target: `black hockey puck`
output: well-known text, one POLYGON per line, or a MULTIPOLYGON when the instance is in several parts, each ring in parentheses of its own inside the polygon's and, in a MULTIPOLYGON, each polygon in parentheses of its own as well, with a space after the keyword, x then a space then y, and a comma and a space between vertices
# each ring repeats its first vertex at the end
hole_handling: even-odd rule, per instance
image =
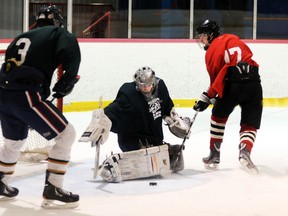
POLYGON ((149 185, 152 186, 157 186, 157 182, 149 182, 149 185))

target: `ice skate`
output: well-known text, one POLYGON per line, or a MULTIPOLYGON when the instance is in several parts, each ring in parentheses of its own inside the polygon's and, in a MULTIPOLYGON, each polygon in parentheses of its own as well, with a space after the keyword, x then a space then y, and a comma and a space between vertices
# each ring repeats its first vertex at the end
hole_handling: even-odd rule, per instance
POLYGON ((49 182, 47 176, 43 193, 43 199, 44 199, 41 205, 42 208, 57 209, 62 209, 75 208, 79 206, 79 195, 73 194, 61 188, 56 187, 49 182))
POLYGON ((250 157, 250 152, 247 150, 246 145, 247 144, 241 143, 239 146, 240 153, 239 154, 239 161, 241 165, 242 165, 245 170, 252 174, 258 174, 258 170, 257 168, 252 161, 250 157))
POLYGON ((209 156, 202 159, 203 163, 204 163, 204 167, 209 170, 218 170, 220 161, 220 149, 221 143, 215 143, 214 146, 214 148, 210 150, 210 152, 209 156))
POLYGON ((18 195, 19 191, 17 188, 13 187, 11 187, 5 184, 2 180, 4 177, 4 173, 2 172, 0 172, 0 201, 10 200, 15 198, 18 195))

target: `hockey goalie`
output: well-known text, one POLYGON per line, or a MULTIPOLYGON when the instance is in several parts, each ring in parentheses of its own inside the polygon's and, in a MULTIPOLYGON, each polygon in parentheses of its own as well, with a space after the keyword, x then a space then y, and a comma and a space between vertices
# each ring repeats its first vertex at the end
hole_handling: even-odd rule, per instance
POLYGON ((97 109, 93 111, 92 120, 79 140, 81 142, 90 142, 100 144, 105 143, 109 136, 110 131, 117 134, 119 147, 123 152, 114 154, 105 159, 99 169, 99 174, 106 182, 120 182, 126 180, 144 178, 156 176, 163 176, 183 170, 184 163, 181 145, 173 145, 164 142, 163 127, 163 119, 172 133, 176 136, 183 139, 189 137, 190 125, 190 119, 187 117, 183 117, 176 113, 172 99, 171 99, 167 88, 163 80, 155 76, 155 72, 150 67, 141 67, 135 72, 133 81, 125 83, 121 86, 114 101, 104 108, 97 109))

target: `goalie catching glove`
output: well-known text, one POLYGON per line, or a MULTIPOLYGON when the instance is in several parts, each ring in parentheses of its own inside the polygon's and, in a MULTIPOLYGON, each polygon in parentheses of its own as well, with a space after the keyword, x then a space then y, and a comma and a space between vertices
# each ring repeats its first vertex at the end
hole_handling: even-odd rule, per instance
POLYGON ((55 85, 52 90, 54 92, 55 92, 52 96, 55 98, 62 98, 66 96, 71 93, 73 89, 75 84, 79 81, 80 77, 78 74, 72 81, 68 82, 65 79, 65 74, 55 85))
POLYGON ((102 144, 106 142, 109 136, 110 130, 112 126, 112 122, 110 120, 105 114, 103 109, 101 108, 93 111, 92 118, 92 119, 89 125, 85 131, 82 135, 79 140, 79 142, 87 142, 92 141, 90 142, 98 141, 102 144))
POLYGON ((183 139, 187 136, 188 139, 189 135, 188 133, 190 128, 191 120, 189 117, 183 117, 177 114, 174 108, 173 108, 170 113, 170 116, 166 116, 165 115, 164 120, 168 126, 171 133, 178 137, 183 139))

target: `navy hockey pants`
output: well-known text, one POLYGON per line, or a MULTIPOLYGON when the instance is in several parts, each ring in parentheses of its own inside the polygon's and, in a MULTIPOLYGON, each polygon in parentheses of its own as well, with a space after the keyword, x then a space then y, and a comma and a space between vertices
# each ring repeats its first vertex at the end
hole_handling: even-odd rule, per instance
POLYGON ((42 101, 40 94, 37 92, 20 91, 10 90, 0 88, 0 117, 3 136, 8 139, 15 140, 22 140, 27 138, 29 127, 33 128, 35 130, 42 136, 48 140, 55 138, 59 134, 66 128, 68 122, 61 112, 49 101, 45 100, 42 101))

